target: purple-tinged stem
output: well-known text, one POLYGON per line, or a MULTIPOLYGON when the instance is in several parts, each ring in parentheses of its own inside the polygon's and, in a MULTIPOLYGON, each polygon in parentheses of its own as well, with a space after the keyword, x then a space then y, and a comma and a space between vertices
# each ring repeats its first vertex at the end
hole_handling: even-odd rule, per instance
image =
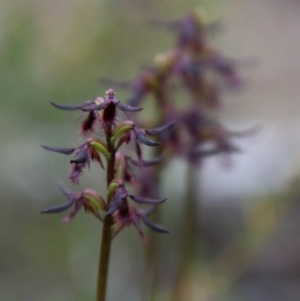
MULTIPOLYGON (((97 301, 105 301, 108 274, 110 254, 112 237, 112 230, 113 220, 112 215, 107 215, 104 219, 103 224, 102 237, 100 254, 100 258, 98 270, 97 296, 97 301)), ((114 145, 110 142, 112 134, 111 132, 111 128, 108 128, 106 132, 106 137, 107 147, 109 152, 111 156, 107 163, 106 179, 107 183, 107 188, 109 185, 114 178, 115 160, 115 152, 114 145)), ((107 205, 110 203, 111 199, 108 197, 107 201, 107 205)))

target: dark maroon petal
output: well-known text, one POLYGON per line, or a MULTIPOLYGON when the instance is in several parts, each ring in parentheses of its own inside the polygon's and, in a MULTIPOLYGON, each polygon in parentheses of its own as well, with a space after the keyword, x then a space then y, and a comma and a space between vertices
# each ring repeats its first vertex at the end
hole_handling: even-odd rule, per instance
MULTIPOLYGON (((143 162, 143 167, 149 167, 159 163, 162 161, 163 157, 159 157, 149 160, 145 160, 141 161, 143 162)), ((139 166, 139 162, 129 157, 127 157, 132 164, 136 166, 139 166)))
POLYGON ((142 215, 141 216, 141 217, 145 225, 152 230, 159 233, 169 233, 171 232, 161 226, 157 224, 153 223, 148 220, 146 216, 142 215))
POLYGON ((172 126, 173 128, 173 126, 175 122, 171 122, 167 124, 153 129, 151 130, 146 130, 146 133, 151 136, 154 135, 155 135, 166 130, 170 129, 172 126))
POLYGON ((39 213, 58 213, 62 212, 66 210, 72 206, 74 202, 74 200, 70 199, 72 200, 68 200, 68 202, 62 205, 54 206, 44 210, 39 213))
POLYGON ((54 147, 46 146, 42 145, 41 147, 47 150, 63 154, 68 155, 72 154, 75 150, 75 148, 66 148, 54 147))
POLYGON ((87 116, 86 119, 82 122, 81 131, 84 136, 87 132, 92 131, 93 131, 93 128, 96 121, 97 120, 96 115, 94 111, 90 111, 87 116))
POLYGON ((157 146, 161 144, 160 142, 155 142, 157 141, 150 140, 146 138, 145 134, 139 131, 137 134, 138 140, 142 143, 148 146, 157 146))
POLYGON ((117 108, 123 111, 130 112, 137 112, 142 110, 144 108, 135 107, 121 103, 122 102, 117 102, 116 104, 117 108))
POLYGON ((141 204, 150 204, 155 205, 160 204, 166 201, 168 199, 157 200, 159 199, 153 199, 141 197, 134 195, 130 194, 129 197, 135 202, 141 204))

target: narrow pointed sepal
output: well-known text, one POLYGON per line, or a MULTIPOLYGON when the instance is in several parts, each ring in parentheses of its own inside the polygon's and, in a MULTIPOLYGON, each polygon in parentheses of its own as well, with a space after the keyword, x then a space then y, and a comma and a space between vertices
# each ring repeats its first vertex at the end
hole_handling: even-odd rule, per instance
POLYGON ((155 205, 160 204, 166 201, 168 199, 160 199, 162 200, 157 199, 153 199, 141 197, 134 195, 130 194, 129 197, 135 202, 141 204, 150 204, 155 205))
POLYGON ((41 147, 47 150, 63 154, 68 155, 72 154, 75 150, 75 148, 67 148, 53 147, 41 145, 41 147))
POLYGON ((70 199, 72 200, 70 200, 66 203, 62 205, 54 206, 47 209, 41 211, 40 213, 44 214, 53 213, 58 213, 62 212, 66 210, 72 206, 74 202, 74 200, 70 199))
POLYGON ((81 104, 77 105, 68 105, 60 104, 50 101, 51 104, 55 107, 62 110, 70 111, 81 110, 85 112, 89 112, 95 110, 102 110, 106 108, 110 103, 111 102, 105 101, 101 103, 98 103, 94 101, 87 101, 81 104))
POLYGON ((52 101, 49 102, 55 107, 62 110, 70 111, 79 110, 83 110, 81 109, 91 104, 93 103, 90 101, 85 102, 79 105, 69 105, 59 104, 52 101))
POLYGON ((87 106, 82 107, 81 110, 85 112, 87 112, 95 110, 99 111, 105 109, 110 103, 106 101, 102 102, 104 103, 98 104, 93 103, 87 106))
POLYGON ((160 233, 170 233, 170 231, 169 231, 163 227, 157 224, 153 223, 148 220, 146 216, 141 216, 142 219, 145 225, 153 231, 160 233))
POLYGON ((81 163, 88 163, 89 165, 89 159, 87 151, 85 148, 82 148, 76 152, 76 155, 74 159, 70 160, 70 163, 80 164, 81 163))
POLYGON ((147 139, 144 133, 140 132, 138 132, 137 135, 139 141, 144 144, 148 146, 157 146, 161 144, 162 143, 151 140, 147 139))
POLYGON ((120 102, 116 103, 117 108, 125 112, 137 112, 142 110, 143 108, 138 107, 134 107, 129 105, 124 104, 120 102))
POLYGON ((113 214, 116 210, 118 210, 121 204, 123 199, 123 195, 120 193, 118 193, 111 201, 105 214, 105 216, 113 214))
POLYGON ((72 193, 70 190, 68 190, 61 182, 57 185, 59 186, 59 190, 69 199, 72 193))
POLYGON ((153 129, 151 130, 146 130, 146 133, 151 136, 154 135, 155 135, 171 128, 171 126, 172 128, 175 122, 171 122, 167 124, 153 129))

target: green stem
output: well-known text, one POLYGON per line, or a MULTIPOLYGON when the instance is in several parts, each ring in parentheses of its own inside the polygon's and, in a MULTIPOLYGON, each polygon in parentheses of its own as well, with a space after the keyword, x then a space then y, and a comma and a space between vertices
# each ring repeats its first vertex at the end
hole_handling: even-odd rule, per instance
POLYGON ((197 186, 195 182, 196 178, 196 168, 189 163, 187 173, 187 186, 186 201, 184 205, 184 209, 182 221, 183 228, 182 229, 181 236, 179 240, 180 248, 179 260, 176 273, 175 280, 172 292, 172 301, 183 300, 182 291, 183 285, 189 271, 191 267, 194 257, 195 253, 197 230, 198 223, 197 218, 198 207, 197 204, 197 198, 195 192, 197 186))
MULTIPOLYGON (((107 215, 104 219, 103 223, 102 238, 101 244, 100 257, 98 271, 97 300, 98 301, 105 301, 108 274, 110 254, 112 237, 112 231, 113 219, 111 215, 107 215)), ((111 182, 114 178, 115 153, 114 146, 110 141, 111 137, 111 129, 107 129, 106 136, 107 147, 109 152, 111 156, 107 163, 107 170, 106 174, 107 188, 111 182)), ((107 206, 111 200, 108 196, 107 201, 107 206)))

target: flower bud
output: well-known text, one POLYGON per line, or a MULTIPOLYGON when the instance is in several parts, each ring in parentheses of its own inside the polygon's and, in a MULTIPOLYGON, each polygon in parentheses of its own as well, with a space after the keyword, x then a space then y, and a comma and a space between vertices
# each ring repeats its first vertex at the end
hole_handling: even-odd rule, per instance
POLYGON ((85 189, 83 193, 84 203, 84 207, 85 211, 89 211, 90 212, 100 220, 102 221, 103 219, 101 215, 100 216, 100 212, 104 213, 106 210, 106 205, 104 199, 94 191, 89 189, 85 189))
POLYGON ((111 142, 114 144, 117 138, 131 130, 134 126, 134 122, 130 121, 126 121, 120 124, 113 130, 112 135, 111 142))
POLYGON ((110 158, 110 154, 105 143, 101 140, 99 139, 95 139, 95 138, 90 140, 89 144, 93 149, 102 153, 107 160, 111 159, 110 158))
POLYGON ((112 199, 111 198, 113 195, 116 189, 120 186, 118 182, 116 181, 112 181, 109 186, 108 189, 107 193, 108 199, 112 199))

